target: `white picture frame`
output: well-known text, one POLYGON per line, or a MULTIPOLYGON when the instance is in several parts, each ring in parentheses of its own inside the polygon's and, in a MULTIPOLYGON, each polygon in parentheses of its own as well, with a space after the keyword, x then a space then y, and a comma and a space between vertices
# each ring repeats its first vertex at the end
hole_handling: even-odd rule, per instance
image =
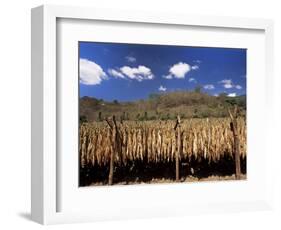
MULTIPOLYGON (((32 167, 31 171, 32 179, 31 195, 32 201, 31 206, 32 220, 42 224, 51 224, 102 220, 180 215, 192 214, 196 213, 256 210, 263 210, 272 208, 272 186, 273 182, 271 164, 274 156, 270 147, 270 136, 272 127, 271 118, 276 101, 273 96, 272 86, 274 82, 273 71, 273 24, 272 20, 206 16, 179 15, 142 12, 133 12, 73 7, 45 5, 32 9, 32 167), (180 204, 179 200, 168 199, 167 205, 160 206, 158 202, 149 207, 135 206, 128 200, 124 207, 111 207, 108 204, 106 210, 99 204, 93 209, 86 208, 82 213, 84 202, 78 210, 71 211, 58 210, 58 203, 62 193, 58 193, 58 189, 61 185, 61 181, 58 177, 59 167, 57 153, 59 144, 57 139, 58 125, 58 113, 61 109, 58 102, 58 95, 61 89, 57 83, 58 63, 57 55, 58 51, 57 41, 58 37, 58 23, 60 19, 100 21, 110 24, 114 22, 146 24, 157 26, 181 27, 190 26, 203 29, 216 28, 223 30, 233 30, 237 29, 245 31, 262 31, 264 42, 264 51, 260 61, 265 72, 261 74, 256 87, 263 87, 260 97, 263 102, 261 114, 252 124, 250 128, 263 119, 264 125, 261 129, 262 135, 257 135, 257 139, 265 138, 265 142, 258 145, 265 151, 263 169, 260 165, 253 170, 261 170, 265 172, 261 180, 255 180, 256 188, 263 187, 262 192, 258 193, 254 200, 241 199, 241 196, 221 201, 204 199, 205 203, 193 202, 187 209, 185 201, 180 204)), ((110 193, 117 195, 124 192, 129 195, 135 193, 143 193, 148 192, 147 188, 131 186, 133 188, 118 188, 114 190, 99 190, 99 196, 106 196, 110 193)), ((153 187, 148 191, 158 193, 165 186, 167 194, 171 197, 177 196, 180 189, 187 189, 186 185, 163 185, 153 187)), ((210 184, 199 185, 191 189, 195 193, 208 186, 212 187, 217 186, 213 191, 219 188, 222 184, 218 185, 210 184)), ((227 189, 235 189, 237 184, 229 184, 227 189)), ((250 98, 247 103, 254 104, 254 100, 250 98)), ((249 193, 249 188, 245 186, 245 191, 249 193)), ((253 93, 256 86, 252 86, 253 93)), ((253 78, 248 84, 254 82, 253 78)), ((242 191, 244 185, 240 185, 242 191)), ((77 205, 77 201, 72 204, 77 205)))

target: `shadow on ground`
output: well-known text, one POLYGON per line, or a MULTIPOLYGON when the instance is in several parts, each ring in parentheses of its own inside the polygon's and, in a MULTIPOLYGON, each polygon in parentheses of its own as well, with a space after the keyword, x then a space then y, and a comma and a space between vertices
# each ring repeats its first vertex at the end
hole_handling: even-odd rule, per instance
POLYGON ((18 216, 24 219, 31 221, 31 214, 29 213, 21 212, 17 214, 19 215, 18 216))
MULTIPOLYGON (((175 162, 159 162, 155 163, 149 162, 145 159, 142 161, 133 161, 129 162, 125 165, 116 165, 114 169, 114 179, 113 183, 131 184, 132 183, 149 183, 153 180, 157 179, 168 180, 175 180, 175 162)), ((185 180, 188 176, 192 176, 198 179, 206 178, 212 176, 217 176, 221 177, 235 175, 235 162, 233 158, 226 156, 215 162, 210 162, 206 159, 196 159, 192 158, 188 161, 182 160, 180 164, 180 174, 181 180, 185 180)), ((88 186, 92 184, 108 184, 109 165, 101 166, 96 165, 94 166, 90 165, 80 169, 79 180, 79 186, 88 186)), ((241 158, 241 170, 243 174, 246 174, 246 158, 241 158)))

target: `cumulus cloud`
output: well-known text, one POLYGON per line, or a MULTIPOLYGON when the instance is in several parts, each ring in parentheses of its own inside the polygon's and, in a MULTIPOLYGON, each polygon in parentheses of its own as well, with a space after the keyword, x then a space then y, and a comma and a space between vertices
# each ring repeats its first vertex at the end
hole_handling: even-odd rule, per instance
POLYGON ((136 62, 136 58, 132 56, 127 56, 125 57, 128 62, 133 62, 131 63, 136 62))
POLYGON ((232 81, 231 79, 225 79, 218 82, 218 83, 222 84, 224 88, 228 89, 235 88, 240 90, 241 88, 242 90, 242 86, 240 85, 235 85, 232 81))
POLYGON ((186 63, 180 62, 174 65, 170 68, 169 72, 177 78, 184 78, 186 73, 188 73, 191 69, 190 65, 186 63))
POLYGON ((195 78, 189 78, 190 79, 187 81, 192 82, 196 83, 197 82, 195 78))
POLYGON ((108 73, 112 76, 116 78, 120 78, 124 79, 125 77, 120 71, 113 69, 108 69, 108 73))
POLYGON ((165 92, 167 89, 167 88, 161 85, 160 86, 158 90, 161 91, 165 92))
POLYGON ((122 66, 124 67, 112 69, 108 69, 108 73, 112 76, 116 78, 129 79, 140 81, 146 80, 150 80, 154 78, 154 76, 150 68, 149 68, 145 66, 132 67, 126 66, 122 66))
POLYGON ((208 90, 212 90, 215 89, 214 85, 210 84, 206 84, 208 85, 204 85, 203 88, 208 90))
POLYGON ((236 97, 237 96, 236 93, 230 93, 226 96, 231 97, 236 97))
POLYGON ((82 84, 89 85, 96 85, 101 83, 103 81, 101 80, 107 79, 107 75, 106 74, 100 66, 94 62, 86 59, 81 58, 79 61, 80 73, 80 81, 82 84))
POLYGON ((227 89, 233 88, 234 87, 233 83, 231 79, 226 79, 219 81, 219 83, 224 85, 222 86, 227 89))
POLYGON ((145 66, 139 66, 136 68, 134 67, 124 66, 120 68, 120 71, 129 78, 131 79, 135 79, 139 81, 146 80, 150 80, 154 78, 154 76, 151 71, 151 69, 145 66))
POLYGON ((173 65, 169 70, 169 74, 165 76, 164 77, 164 78, 169 79, 176 78, 180 79, 184 79, 186 74, 190 71, 191 71, 191 66, 189 64, 181 62, 178 63, 173 65))

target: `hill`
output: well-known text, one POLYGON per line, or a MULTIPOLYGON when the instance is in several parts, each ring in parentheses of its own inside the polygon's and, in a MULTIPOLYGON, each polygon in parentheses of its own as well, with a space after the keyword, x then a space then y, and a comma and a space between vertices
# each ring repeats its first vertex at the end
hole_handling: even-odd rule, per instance
POLYGON ((246 97, 245 95, 234 97, 229 97, 225 94, 221 94, 218 96, 212 96, 203 92, 187 91, 176 91, 167 93, 151 94, 147 99, 128 102, 119 102, 116 100, 110 102, 91 97, 82 97, 79 102, 80 116, 80 121, 100 121, 109 116, 115 115, 118 120, 154 120, 158 119, 163 120, 175 119, 178 114, 183 118, 187 118, 224 117, 228 116, 228 108, 237 103, 242 115, 246 115, 246 97))

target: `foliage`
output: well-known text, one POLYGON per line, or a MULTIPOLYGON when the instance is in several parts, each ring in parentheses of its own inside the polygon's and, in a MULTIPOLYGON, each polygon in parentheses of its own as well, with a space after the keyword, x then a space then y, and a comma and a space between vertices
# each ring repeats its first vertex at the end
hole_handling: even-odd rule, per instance
POLYGON ((86 116, 88 121, 101 121, 106 117, 114 115, 121 120, 136 120, 140 121, 153 120, 174 120, 178 114, 185 118, 225 117, 228 116, 228 109, 237 104, 242 114, 246 114, 246 96, 228 97, 227 94, 223 93, 216 97, 203 92, 201 92, 201 88, 199 85, 197 90, 191 91, 178 91, 166 93, 158 93, 150 94, 146 100, 140 100, 129 102, 120 102, 116 100, 112 102, 108 102, 98 99, 87 97, 80 98, 80 115, 86 116))
POLYGON ((87 122, 88 122, 88 121, 85 115, 80 116, 80 119, 79 120, 81 124, 87 122))

